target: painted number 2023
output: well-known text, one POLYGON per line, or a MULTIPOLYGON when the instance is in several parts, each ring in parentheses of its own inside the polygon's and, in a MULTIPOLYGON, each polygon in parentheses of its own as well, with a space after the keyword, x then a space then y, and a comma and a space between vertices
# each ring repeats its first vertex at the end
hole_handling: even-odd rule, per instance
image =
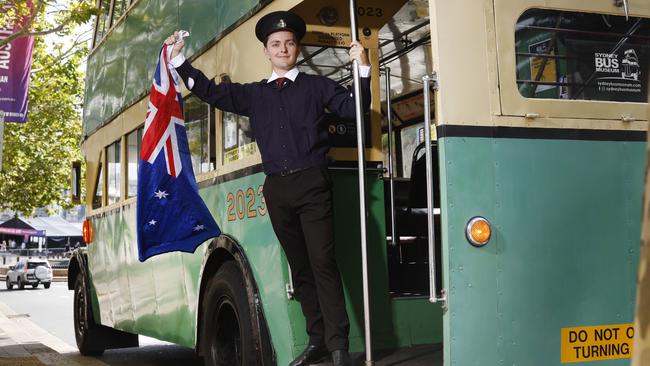
POLYGON ((358 16, 377 17, 381 17, 383 16, 383 12, 382 8, 372 7, 358 7, 357 10, 357 14, 358 16))
POLYGON ((235 193, 231 192, 228 192, 227 197, 227 217, 228 221, 242 220, 248 218, 253 218, 258 216, 263 216, 267 214, 266 204, 263 195, 263 187, 261 184, 256 190, 251 187, 244 189, 237 190, 235 193))

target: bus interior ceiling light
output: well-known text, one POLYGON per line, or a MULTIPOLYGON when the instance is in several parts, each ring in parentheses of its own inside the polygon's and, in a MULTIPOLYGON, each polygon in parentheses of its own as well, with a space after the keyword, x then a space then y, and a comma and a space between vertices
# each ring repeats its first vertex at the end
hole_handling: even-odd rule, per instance
POLYGON ((88 218, 84 220, 82 228, 82 233, 84 242, 88 245, 91 244, 92 240, 93 240, 94 232, 93 227, 91 222, 88 218))
POLYGON ((491 235, 491 226, 488 220, 483 217, 479 216, 475 216, 470 219, 466 227, 466 237, 469 242, 474 246, 481 247, 488 243, 490 239, 491 235))

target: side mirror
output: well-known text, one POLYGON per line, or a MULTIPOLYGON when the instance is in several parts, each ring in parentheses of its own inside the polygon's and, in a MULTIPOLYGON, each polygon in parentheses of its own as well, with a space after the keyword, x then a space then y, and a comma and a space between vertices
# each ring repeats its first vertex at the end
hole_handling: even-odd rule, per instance
POLYGON ((9 266, 9 270, 13 271, 14 269, 15 271, 15 266, 9 266))
POLYGON ((81 200, 81 162, 79 161, 72 162, 71 177, 72 180, 71 185, 71 200, 73 204, 80 204, 81 200))

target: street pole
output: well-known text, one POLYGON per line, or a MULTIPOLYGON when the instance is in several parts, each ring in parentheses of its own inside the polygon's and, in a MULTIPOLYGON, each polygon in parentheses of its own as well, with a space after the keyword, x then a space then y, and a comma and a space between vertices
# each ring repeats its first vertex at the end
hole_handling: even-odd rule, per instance
POLYGON ((0 171, 2 171, 3 164, 3 157, 4 137, 4 130, 5 112, 1 110, 0 111, 0 171))

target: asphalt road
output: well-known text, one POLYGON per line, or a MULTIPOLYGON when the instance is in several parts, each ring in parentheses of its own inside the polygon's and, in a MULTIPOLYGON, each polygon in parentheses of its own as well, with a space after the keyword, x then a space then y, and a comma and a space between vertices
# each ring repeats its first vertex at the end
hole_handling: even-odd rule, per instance
MULTIPOLYGON (((76 349, 73 325, 73 292, 67 289, 67 283, 61 282, 52 283, 51 289, 44 289, 42 285, 35 289, 27 287, 23 290, 6 290, 5 281, 0 281, 0 301, 16 312, 16 315, 30 320, 38 326, 60 340, 69 345, 71 349, 76 349)), ((95 359, 88 363, 94 365, 127 366, 170 366, 174 365, 195 366, 202 366, 202 361, 196 357, 192 349, 177 346, 148 337, 140 336, 140 347, 127 349, 107 350, 104 355, 95 359)), ((74 360, 79 361, 80 356, 77 352, 73 352, 74 360)))

